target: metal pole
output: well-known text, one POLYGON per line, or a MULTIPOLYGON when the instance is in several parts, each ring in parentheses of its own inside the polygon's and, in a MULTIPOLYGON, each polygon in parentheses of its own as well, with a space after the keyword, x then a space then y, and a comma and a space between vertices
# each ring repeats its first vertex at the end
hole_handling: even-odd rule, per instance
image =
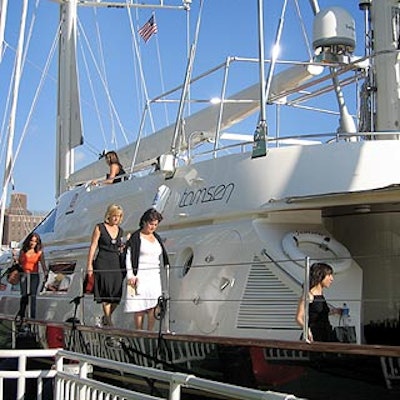
POLYGON ((260 90, 260 113, 258 125, 255 131, 254 136, 254 141, 253 145, 252 158, 261 157, 266 155, 266 139, 267 135, 266 112, 266 103, 265 80, 265 72, 264 61, 265 57, 264 44, 264 36, 263 13, 263 0, 258 0, 258 22, 259 61, 260 90))
POLYGON ((305 341, 308 341, 308 334, 309 312, 309 302, 310 298, 309 293, 310 287, 309 287, 310 265, 310 258, 307 256, 305 259, 305 276, 303 288, 304 304, 304 320, 303 333, 303 337, 305 341))
POLYGON ((166 265, 166 285, 167 289, 166 298, 166 304, 165 323, 165 329, 167 333, 170 333, 170 285, 170 265, 166 265))
POLYGON ((14 79, 13 95, 11 107, 8 131, 8 140, 4 176, 3 189, 1 198, 0 221, 0 247, 2 246, 3 238, 4 220, 7 197, 7 189, 10 182, 13 168, 12 163, 13 144, 15 129, 15 122, 18 100, 19 88, 22 70, 22 61, 24 42, 25 30, 28 5, 28 0, 24 0, 22 9, 20 30, 16 57, 14 79))
POLYGON ((6 18, 7 12, 8 0, 4 0, 0 1, 0 62, 2 61, 3 53, 4 31, 5 33, 6 18))

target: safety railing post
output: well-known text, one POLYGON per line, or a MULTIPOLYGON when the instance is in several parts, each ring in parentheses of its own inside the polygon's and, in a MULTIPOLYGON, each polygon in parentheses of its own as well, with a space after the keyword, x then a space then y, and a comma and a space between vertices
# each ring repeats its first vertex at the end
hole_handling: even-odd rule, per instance
POLYGON ((61 399, 65 397, 63 397, 62 388, 62 383, 60 378, 59 377, 58 372, 62 372, 63 370, 63 357, 56 354, 56 361, 55 366, 57 373, 55 380, 55 398, 57 399, 61 399))
POLYGON ((310 288, 309 286, 310 264, 310 259, 307 255, 307 257, 305 257, 305 275, 303 288, 304 304, 304 320, 303 333, 303 337, 305 341, 308 341, 308 335, 309 313, 309 305, 310 299, 309 292, 310 288))
POLYGON ((18 378, 17 383, 17 400, 23 400, 25 395, 26 380, 25 375, 26 369, 27 359, 26 355, 20 355, 20 356, 18 360, 18 371, 20 375, 18 378))

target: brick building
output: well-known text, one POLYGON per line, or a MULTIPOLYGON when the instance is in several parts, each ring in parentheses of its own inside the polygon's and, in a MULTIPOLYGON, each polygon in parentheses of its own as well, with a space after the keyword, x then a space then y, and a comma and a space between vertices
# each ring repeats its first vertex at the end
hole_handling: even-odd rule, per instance
POLYGON ((18 242, 25 238, 28 233, 45 217, 45 213, 34 213, 27 210, 27 195, 22 193, 13 193, 11 195, 9 207, 5 209, 5 215, 3 237, 3 245, 9 246, 12 241, 18 242))

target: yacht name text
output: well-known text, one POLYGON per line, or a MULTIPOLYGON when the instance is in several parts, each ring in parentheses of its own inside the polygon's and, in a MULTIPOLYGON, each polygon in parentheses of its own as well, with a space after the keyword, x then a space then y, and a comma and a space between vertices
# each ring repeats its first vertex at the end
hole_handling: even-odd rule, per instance
POLYGON ((236 186, 232 182, 228 184, 222 184, 205 187, 195 190, 185 189, 180 198, 178 205, 181 208, 198 204, 224 200, 227 204, 236 186))

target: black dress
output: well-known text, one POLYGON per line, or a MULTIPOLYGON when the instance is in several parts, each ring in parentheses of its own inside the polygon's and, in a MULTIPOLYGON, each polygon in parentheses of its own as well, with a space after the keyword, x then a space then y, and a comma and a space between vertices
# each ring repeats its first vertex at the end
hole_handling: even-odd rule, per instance
POLYGON ((98 242, 98 252, 93 264, 95 280, 94 293, 94 298, 96 302, 119 303, 122 295, 122 290, 123 272, 120 266, 119 250, 121 245, 121 239, 123 235, 123 231, 119 226, 117 239, 112 239, 103 222, 102 224, 98 224, 100 231, 100 236, 98 242))
POLYGON ((329 308, 327 304, 326 300, 323 295, 314 295, 314 300, 309 305, 309 326, 311 330, 313 337, 313 341, 331 342, 336 341, 334 333, 331 325, 329 319, 329 308))

